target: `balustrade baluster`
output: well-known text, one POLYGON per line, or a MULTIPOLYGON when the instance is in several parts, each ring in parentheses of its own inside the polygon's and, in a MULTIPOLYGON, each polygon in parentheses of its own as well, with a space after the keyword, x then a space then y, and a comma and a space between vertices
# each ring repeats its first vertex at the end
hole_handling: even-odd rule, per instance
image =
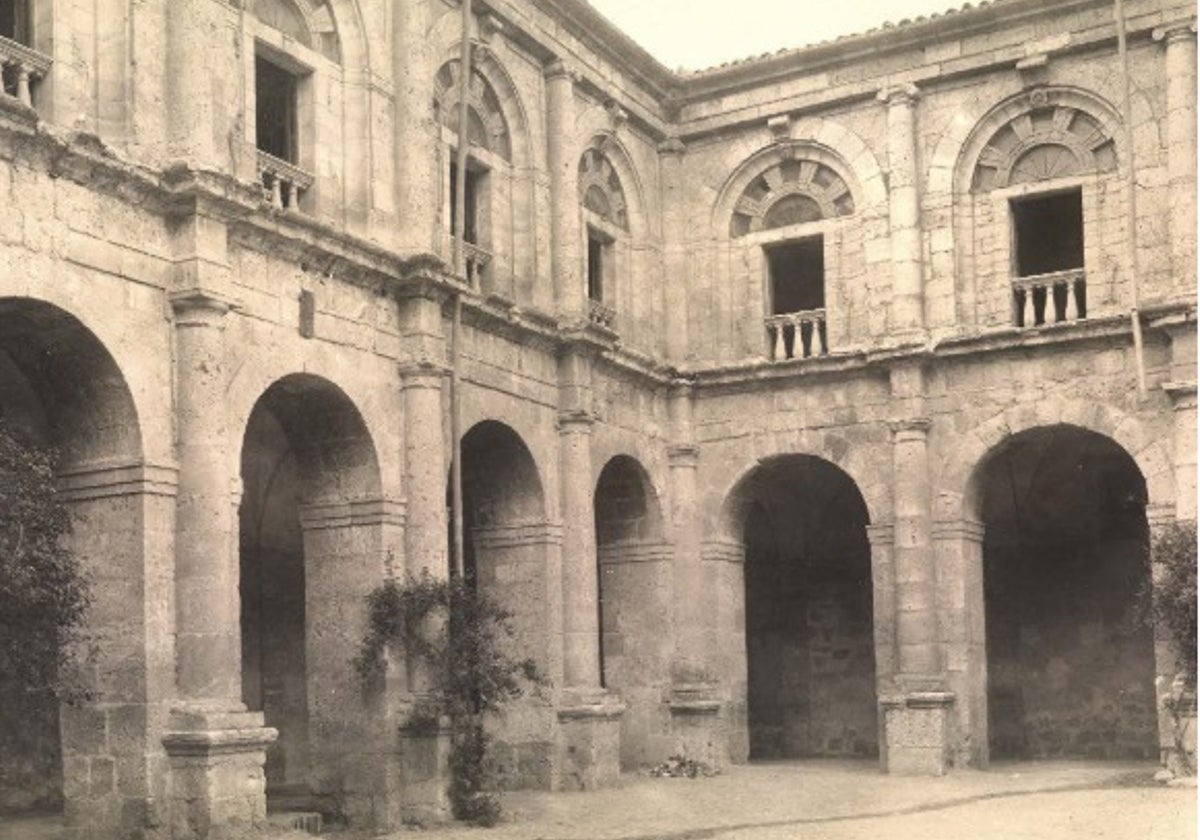
POLYGON ((285 185, 286 187, 286 208, 294 210, 297 208, 297 187, 294 181, 288 180, 285 185))
POLYGON ((1022 306, 1022 326, 1026 328, 1031 328, 1036 325, 1036 321, 1034 303, 1034 287, 1030 285, 1025 287, 1023 294, 1024 296, 1022 306))
POLYGON ((28 107, 32 107, 32 101, 30 87, 30 70, 23 62, 17 62, 17 97, 20 102, 28 107))
POLYGON ((809 358, 813 355, 812 348, 813 321, 807 317, 803 317, 799 319, 797 327, 797 337, 800 341, 802 353, 802 358, 809 358))
POLYGON ((1066 318, 1070 323, 1079 319, 1079 310, 1076 289, 1076 281, 1072 277, 1066 284, 1066 303, 1065 314, 1066 318))
POLYGON ((282 209, 282 191, 281 178, 272 172, 269 176, 270 183, 271 201, 272 206, 278 209, 282 209))
POLYGON ((784 334, 784 328, 782 322, 776 322, 768 326, 772 336, 773 351, 772 349, 772 359, 777 361, 785 358, 784 334))

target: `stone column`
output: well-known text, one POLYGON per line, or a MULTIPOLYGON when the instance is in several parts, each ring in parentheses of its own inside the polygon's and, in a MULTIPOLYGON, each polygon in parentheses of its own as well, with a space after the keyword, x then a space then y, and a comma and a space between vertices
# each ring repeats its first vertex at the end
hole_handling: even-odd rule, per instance
POLYGON ((437 250, 439 207, 443 200, 442 173, 438 171, 440 127, 435 121, 433 103, 434 78, 438 69, 428 37, 430 27, 428 3, 404 2, 392 4, 393 44, 393 72, 395 96, 394 163, 397 216, 406 223, 398 225, 396 233, 401 249, 419 253, 433 253, 437 250))
MULTIPOLYGON (((403 571, 416 577, 425 572, 442 581, 449 577, 447 489, 449 470, 443 391, 449 372, 445 365, 442 309, 443 297, 432 279, 408 278, 413 282, 399 294, 400 329, 406 360, 399 365, 403 403, 403 487, 406 499, 406 518, 403 571)), ((401 696, 394 714, 400 722, 402 776, 400 813, 404 819, 442 820, 450 813, 447 795, 449 732, 443 729, 433 732, 404 726, 413 708, 429 695, 434 681, 421 661, 411 658, 406 661, 403 685, 394 687, 401 696)))
POLYGON ((669 533, 673 544, 672 605, 675 651, 671 672, 672 751, 717 766, 727 764, 729 756, 728 738, 717 732, 721 707, 718 682, 705 645, 705 631, 711 620, 715 602, 714 581, 708 577, 701 559, 700 532, 697 509, 697 474, 700 448, 695 444, 692 418, 693 392, 690 382, 678 381, 673 384, 669 399, 673 443, 668 446, 670 505, 669 533))
POLYGON ((662 220, 664 246, 663 259, 663 297, 666 357, 670 363, 679 364, 686 360, 689 348, 687 261, 687 220, 684 197, 683 169, 684 143, 673 137, 658 146, 663 193, 662 220))
POLYGON ((910 83, 885 89, 878 96, 887 106, 889 176, 888 181, 890 234, 893 284, 891 329, 894 334, 912 336, 924 330, 923 278, 916 129, 917 88, 910 83))
POLYGON ((881 698, 888 772, 941 775, 947 768, 951 759, 953 695, 945 690, 944 665, 940 643, 935 569, 933 564, 931 491, 927 439, 931 421, 924 417, 924 376, 919 364, 899 364, 891 370, 892 403, 902 417, 892 422, 894 543, 892 551, 895 589, 896 674, 894 694, 881 698))
MULTIPOLYGON (((896 594, 895 572, 893 555, 895 527, 891 521, 868 525, 867 534, 871 549, 875 670, 877 694, 884 695, 893 690, 897 671, 896 594)), ((882 725, 879 730, 882 739, 882 725)))
POLYGON ((1196 282, 1197 234, 1197 207, 1196 186, 1197 164, 1197 75, 1196 24, 1193 20, 1155 29, 1153 33, 1154 40, 1165 42, 1166 85, 1166 130, 1169 203, 1169 227, 1172 263, 1172 289, 1175 294, 1193 295, 1196 282))
POLYGON ((580 201, 577 192, 577 168, 582 149, 577 148, 575 130, 574 84, 577 76, 560 61, 555 61, 545 69, 547 96, 547 155, 550 172, 551 228, 551 262, 557 312, 565 316, 585 317, 586 292, 582 273, 580 201))
MULTIPOLYGON (((233 550, 236 521, 230 499, 234 480, 229 452, 233 442, 224 409, 228 385, 224 328, 231 301, 201 286, 171 296, 175 314, 177 454, 180 472, 176 516, 176 675, 179 700, 163 742, 171 763, 170 799, 173 838, 199 838, 258 825, 265 819, 265 750, 278 733, 264 726, 262 712, 247 712, 241 701, 240 573, 237 553, 233 550)), ((207 234, 195 240, 197 263, 212 255, 205 246, 213 244, 207 234)), ((189 272, 203 282, 207 266, 192 264, 189 272)), ((214 230, 198 220, 197 227, 213 235, 214 230)))
POLYGON ((560 410, 558 420, 560 462, 561 512, 563 524, 562 550, 563 688, 559 713, 560 727, 555 786, 560 789, 590 789, 607 784, 619 776, 620 715, 624 708, 599 685, 599 659, 598 570, 594 523, 594 478, 591 456, 591 436, 594 419, 591 410, 591 359, 586 350, 568 351, 559 361, 560 410))

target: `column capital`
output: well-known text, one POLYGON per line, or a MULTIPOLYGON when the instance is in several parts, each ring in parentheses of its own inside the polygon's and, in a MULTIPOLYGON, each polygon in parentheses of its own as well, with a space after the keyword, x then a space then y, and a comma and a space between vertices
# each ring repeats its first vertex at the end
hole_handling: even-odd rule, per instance
POLYGON ((212 290, 196 288, 169 293, 168 299, 176 315, 198 320, 211 321, 231 311, 239 308, 240 304, 234 297, 212 290))
POLYGON ((1177 521, 1175 506, 1170 504, 1153 504, 1146 507, 1146 516, 1147 524, 1152 531, 1166 526, 1177 521))
POLYGON ((667 157, 681 157, 686 153, 687 147, 679 137, 669 137, 658 144, 657 149, 660 156, 667 157))
POLYGON ((566 79, 573 85, 578 83, 581 77, 578 71, 571 68, 561 59, 555 58, 543 67, 543 73, 547 81, 561 80, 566 79))
POLYGON ((1197 32, 1197 21, 1193 18, 1175 21, 1155 28, 1152 32, 1152 39, 1156 42, 1160 42, 1166 45, 1185 40, 1195 41, 1197 32))
POLYGON ((888 105, 894 105, 913 106, 920 97, 919 88, 911 82, 899 83, 881 88, 877 94, 877 100, 888 105))
POLYGON ((926 417, 915 417, 888 421, 889 427, 895 440, 906 440, 925 439, 932 424, 931 419, 926 417))
POLYGON ((976 543, 982 543, 985 532, 985 525, 980 521, 968 518, 957 518, 959 519, 935 520, 932 527, 932 539, 937 540, 949 540, 960 539, 976 543))
POLYGON ((698 464, 700 453, 700 447, 693 443, 678 443, 667 446, 668 464, 673 467, 686 467, 695 468, 698 464))
POLYGON ((556 428, 562 434, 590 434, 595 421, 595 416, 584 408, 559 411, 556 422, 556 428))
POLYGON ((400 363, 397 368, 401 379, 401 390, 412 388, 441 388, 442 381, 450 375, 450 369, 443 364, 428 360, 415 360, 400 363))

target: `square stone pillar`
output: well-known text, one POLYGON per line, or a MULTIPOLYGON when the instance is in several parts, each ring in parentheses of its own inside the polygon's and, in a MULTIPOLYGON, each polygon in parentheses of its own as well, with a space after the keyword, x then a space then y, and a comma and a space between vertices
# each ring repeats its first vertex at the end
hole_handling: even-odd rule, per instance
POLYGON ((195 707, 174 710, 163 744, 169 758, 170 776, 168 795, 170 818, 170 837, 175 840, 231 840, 260 829, 266 818, 264 759, 266 749, 277 737, 276 730, 264 726, 262 712, 211 710, 195 707))
POLYGON ((560 791, 591 790, 610 785, 619 775, 620 735, 620 720, 625 708, 612 694, 602 690, 592 691, 568 691, 564 693, 557 711, 558 725, 555 768, 554 789, 560 791))

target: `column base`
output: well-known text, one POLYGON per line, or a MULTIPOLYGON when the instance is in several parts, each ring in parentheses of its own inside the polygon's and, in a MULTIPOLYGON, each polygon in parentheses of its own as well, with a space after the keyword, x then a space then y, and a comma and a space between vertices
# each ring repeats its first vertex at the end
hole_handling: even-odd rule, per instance
POLYGON ((945 691, 910 691, 905 693, 879 698, 884 733, 881 759, 885 772, 892 774, 937 776, 944 775, 951 766, 953 722, 954 693, 945 691))
POLYGON ((266 748, 277 739, 278 731, 264 725, 263 713, 240 709, 223 709, 201 706, 182 706, 172 711, 163 743, 169 762, 168 804, 173 840, 220 840, 242 836, 263 826, 266 816, 266 805, 264 768, 266 748))
POLYGON ((679 684, 672 687, 668 702, 671 718, 672 735, 674 740, 674 753, 719 769, 729 764, 728 736, 721 713, 722 704, 714 684, 700 683, 696 684, 679 684))
POLYGON ((398 804, 398 813, 390 815, 388 828, 397 828, 406 823, 435 824, 447 821, 452 816, 449 795, 450 771, 449 761, 452 743, 449 719, 443 718, 436 723, 402 727, 399 734, 400 754, 399 790, 389 790, 389 800, 398 804))
POLYGON ((590 790, 614 784, 620 775, 620 720, 625 708, 616 696, 600 690, 595 692, 569 692, 564 695, 557 711, 558 727, 553 789, 561 791, 590 790))

